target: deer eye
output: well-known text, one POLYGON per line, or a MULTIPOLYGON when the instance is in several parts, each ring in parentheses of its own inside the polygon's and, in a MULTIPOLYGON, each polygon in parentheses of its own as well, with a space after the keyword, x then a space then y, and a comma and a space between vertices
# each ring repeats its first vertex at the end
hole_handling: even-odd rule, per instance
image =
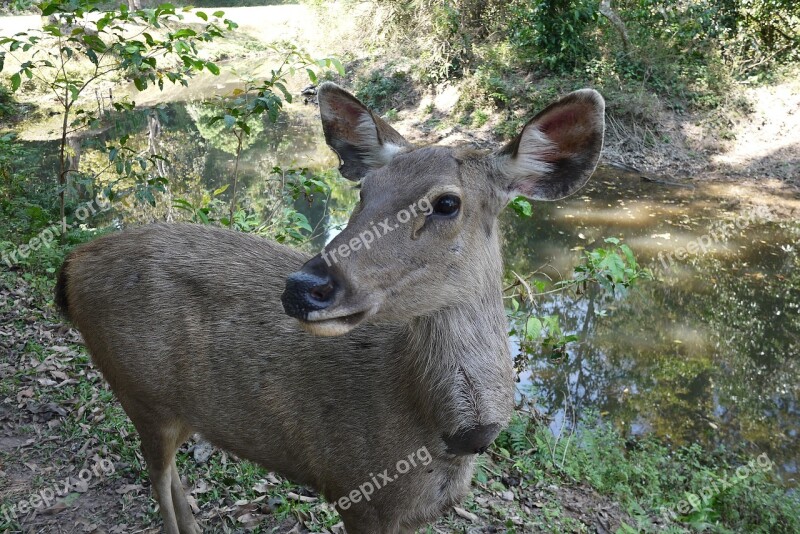
POLYGON ((438 198, 434 204, 433 213, 437 215, 451 217, 457 214, 460 208, 461 202, 460 198, 458 196, 451 194, 445 194, 438 198))

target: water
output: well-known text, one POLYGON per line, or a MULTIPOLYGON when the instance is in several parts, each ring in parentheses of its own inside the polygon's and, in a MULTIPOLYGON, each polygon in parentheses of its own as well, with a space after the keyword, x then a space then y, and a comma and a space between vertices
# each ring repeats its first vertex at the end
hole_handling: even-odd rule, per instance
MULTIPOLYGON (((517 273, 526 273, 547 264, 545 271, 556 277, 568 276, 580 255, 580 248, 601 245, 603 237, 618 236, 633 248, 642 264, 653 269, 661 280, 643 283, 622 299, 554 297, 539 303, 544 312, 558 314, 567 332, 581 337, 558 362, 543 354, 534 355, 531 369, 522 372, 520 390, 552 418, 553 431, 560 432, 588 410, 594 410, 629 435, 653 434, 673 444, 700 442, 708 446, 722 445, 754 455, 766 451, 788 484, 795 485, 800 455, 798 393, 800 389, 800 260, 798 256, 800 224, 777 209, 736 220, 736 216, 754 214, 746 205, 747 193, 728 186, 670 187, 602 168, 580 194, 561 202, 535 204, 533 218, 522 219, 509 212, 503 218, 506 266, 517 273), (696 250, 682 260, 676 258, 675 249, 705 246, 707 251, 696 250), (734 225, 724 238, 720 229, 734 225)), ((234 167, 233 141, 229 134, 203 124, 204 109, 201 103, 173 103, 159 110, 162 131, 157 141, 159 151, 171 162, 167 172, 171 179, 169 190, 155 207, 138 207, 120 213, 128 223, 180 217, 168 206, 175 197, 201 203, 215 189, 230 181, 234 167)), ((253 199, 250 207, 262 213, 269 212, 275 166, 331 169, 338 160, 325 146, 315 107, 294 104, 278 126, 259 122, 240 159, 241 198, 253 199)), ((146 112, 119 120, 111 130, 82 140, 81 172, 96 173, 108 160, 96 146, 120 133, 131 133, 131 144, 141 150, 147 149, 146 112)), ((335 182, 328 210, 319 203, 298 203, 316 229, 342 224, 357 195, 346 182, 335 182)), ((55 176, 54 142, 36 142, 43 155, 43 178, 55 176)), ((319 248, 334 231, 319 231, 307 248, 319 248)), ((99 182, 109 182, 109 173, 100 173, 99 182)), ((519 344, 513 337, 510 345, 517 352, 519 344)))
POLYGON ((537 360, 533 371, 524 376, 538 405, 553 416, 554 432, 589 408, 597 410, 618 427, 631 435, 654 434, 674 444, 697 442, 753 453, 766 451, 789 484, 795 484, 800 454, 800 411, 798 405, 800 362, 800 286, 798 248, 800 225, 774 210, 755 212, 720 186, 672 187, 649 183, 605 169, 600 171, 579 195, 558 203, 536 205, 534 217, 528 220, 505 216, 507 265, 522 274, 549 262, 555 272, 568 273, 579 255, 574 247, 598 245, 604 236, 621 236, 635 251, 641 263, 652 268, 661 280, 643 283, 624 299, 608 301, 555 298, 544 307, 559 314, 570 332, 580 335, 583 341, 571 346, 564 360, 554 363, 545 357, 537 360), (693 243, 697 253, 678 261, 675 250, 693 243), (601 308, 609 314, 599 318, 601 308))

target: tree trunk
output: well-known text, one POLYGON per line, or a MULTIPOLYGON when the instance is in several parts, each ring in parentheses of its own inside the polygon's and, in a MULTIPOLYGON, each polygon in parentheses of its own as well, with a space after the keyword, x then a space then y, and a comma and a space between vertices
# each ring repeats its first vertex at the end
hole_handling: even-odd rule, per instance
POLYGON ((58 182, 59 186, 60 221, 61 227, 61 239, 64 241, 67 229, 65 211, 65 194, 68 170, 66 158, 67 133, 69 112, 70 108, 68 102, 69 94, 67 88, 65 91, 65 102, 67 102, 63 111, 62 132, 60 143, 59 166, 58 182))
POLYGON ((626 27, 623 21, 611 6, 611 0, 601 0, 599 11, 602 15, 607 18, 616 29, 622 38, 624 51, 627 53, 630 49, 630 43, 626 27))

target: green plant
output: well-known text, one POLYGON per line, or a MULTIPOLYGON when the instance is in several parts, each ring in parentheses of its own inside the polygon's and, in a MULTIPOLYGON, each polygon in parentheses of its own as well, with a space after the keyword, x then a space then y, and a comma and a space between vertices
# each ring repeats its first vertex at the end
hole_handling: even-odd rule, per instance
POLYGON ((355 96, 369 108, 381 113, 397 107, 401 103, 400 96, 403 90, 409 81, 405 72, 397 71, 387 75, 383 69, 373 71, 365 78, 357 79, 356 86, 355 96))
MULTIPOLYGON (((137 90, 144 90, 151 82, 162 88, 165 80, 186 85, 190 72, 205 69, 217 75, 219 69, 214 63, 201 59, 197 52, 197 43, 212 40, 224 34, 222 27, 200 10, 193 13, 205 22, 200 31, 177 25, 184 15, 171 4, 162 4, 154 9, 130 10, 124 3, 116 10, 103 11, 97 0, 50 0, 36 4, 44 17, 51 17, 42 29, 0 38, 0 45, 7 50, 0 54, 0 70, 4 68, 6 54, 17 60, 19 69, 10 76, 12 90, 17 91, 22 85, 23 76, 29 80, 36 79, 53 95, 59 106, 62 118, 59 154, 58 188, 62 234, 67 234, 65 199, 69 186, 70 170, 68 163, 68 135, 78 129, 95 123, 99 118, 93 112, 75 108, 80 96, 97 82, 116 74, 122 74, 133 82, 137 90), (141 28, 134 36, 125 29, 130 26, 141 28), (173 56, 179 64, 168 63, 164 56, 173 56), (79 65, 88 62, 89 70, 82 70, 79 65), (157 32, 166 33, 160 38, 157 32)), ((237 26, 227 18, 220 23, 230 30, 237 26)), ((223 17, 223 12, 216 12, 213 17, 223 17)))
POLYGON ((310 55, 289 42, 271 48, 283 58, 277 69, 271 69, 270 77, 262 81, 246 80, 243 88, 234 89, 230 98, 218 98, 213 104, 215 112, 208 121, 209 126, 221 120, 226 129, 235 137, 236 141, 234 174, 232 180, 230 208, 227 224, 233 226, 237 203, 237 189, 239 162, 245 137, 251 134, 251 122, 265 114, 271 123, 276 123, 284 101, 291 103, 292 96, 285 86, 287 76, 292 75, 296 70, 304 69, 312 82, 317 82, 318 76, 312 67, 335 68, 340 75, 344 76, 344 68, 337 58, 312 59, 310 55))
POLYGON ((476 128, 480 128, 487 123, 489 119, 489 115, 486 111, 479 109, 474 112, 472 116, 472 127, 476 128))
POLYGON ((653 280, 653 276, 649 269, 643 269, 639 266, 631 249, 618 238, 604 238, 604 243, 612 246, 607 248, 597 247, 592 250, 584 252, 581 263, 575 267, 573 279, 558 283, 564 287, 577 287, 586 292, 588 283, 595 283, 612 293, 618 290, 626 290, 639 279, 653 280))
POLYGON ((231 216, 229 205, 222 198, 229 188, 228 183, 212 192, 204 192, 199 200, 194 202, 188 199, 173 199, 173 206, 187 215, 192 222, 204 224, 220 224, 241 231, 270 237, 279 242, 290 242, 299 243, 305 241, 314 230, 305 215, 295 209, 295 203, 302 200, 310 203, 319 200, 319 197, 329 198, 331 190, 324 180, 307 169, 284 169, 276 166, 267 180, 267 185, 262 197, 270 202, 261 210, 257 210, 253 207, 237 208, 231 216))
MULTIPOLYGON (((602 420, 595 412, 586 412, 573 427, 557 433, 539 423, 542 414, 517 411, 506 429, 502 431, 492 446, 493 457, 502 463, 494 468, 513 473, 520 478, 520 485, 542 486, 586 483, 603 495, 609 495, 618 501, 638 523, 621 532, 683 532, 685 528, 723 532, 796 532, 800 527, 800 497, 780 485, 774 476, 771 461, 763 454, 757 458, 732 454, 724 449, 706 450, 696 444, 671 448, 653 438, 629 437, 602 420), (653 521, 657 516, 661 522, 656 526, 653 521)), ((478 468, 475 479, 482 484, 491 484, 490 471, 478 468)))
POLYGON ((42 198, 47 193, 36 186, 31 177, 35 171, 35 154, 16 141, 16 136, 13 132, 0 136, 0 213, 2 220, 9 222, 1 229, 5 232, 0 235, 0 239, 8 237, 14 234, 26 236, 36 231, 40 228, 36 220, 48 220, 42 205, 47 205, 47 201, 42 198))
POLYGON ((9 92, 4 86, 0 86, 0 122, 12 116, 16 111, 17 106, 16 106, 12 96, 9 92))
POLYGON ((599 17, 598 4, 595 0, 541 0, 537 2, 513 2, 510 15, 509 26, 510 41, 524 60, 530 62, 537 61, 553 71, 565 72, 583 64, 597 53, 597 44, 586 36, 590 29, 596 25, 599 17))
MULTIPOLYGON (((596 299, 595 288, 599 288, 612 298, 624 293, 639 280, 650 280, 654 277, 650 271, 639 266, 631 249, 617 238, 606 238, 603 242, 611 246, 605 248, 599 247, 583 252, 580 261, 574 268, 572 278, 551 283, 549 278, 537 278, 541 270, 522 277, 514 273, 515 281, 505 290, 510 292, 508 315, 512 324, 511 335, 519 336, 521 352, 518 359, 525 359, 540 347, 544 348, 554 359, 564 356, 568 344, 579 340, 578 335, 563 332, 558 315, 540 313, 540 300, 555 295, 565 295, 570 292, 581 298, 587 294, 596 299)), ((522 216, 530 216, 531 205, 524 199, 515 199, 511 206, 522 216)), ((520 367, 526 366, 523 361, 517 361, 520 367)), ((598 310, 597 315, 604 315, 604 310, 598 310)))

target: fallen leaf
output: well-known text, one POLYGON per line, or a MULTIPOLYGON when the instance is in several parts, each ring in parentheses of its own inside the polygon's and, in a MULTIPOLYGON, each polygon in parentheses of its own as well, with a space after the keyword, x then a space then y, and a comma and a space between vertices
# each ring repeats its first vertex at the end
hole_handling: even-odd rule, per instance
POLYGON ((479 519, 477 515, 462 508, 455 506, 453 508, 457 515, 472 522, 477 522, 479 519))
POLYGON ((315 502, 318 500, 316 497, 312 497, 300 495, 290 491, 287 495, 287 498, 293 500, 306 503, 310 503, 315 502))
POLYGON ((126 484, 115 490, 117 494, 124 495, 134 491, 138 492, 144 489, 142 485, 138 484, 126 484))

